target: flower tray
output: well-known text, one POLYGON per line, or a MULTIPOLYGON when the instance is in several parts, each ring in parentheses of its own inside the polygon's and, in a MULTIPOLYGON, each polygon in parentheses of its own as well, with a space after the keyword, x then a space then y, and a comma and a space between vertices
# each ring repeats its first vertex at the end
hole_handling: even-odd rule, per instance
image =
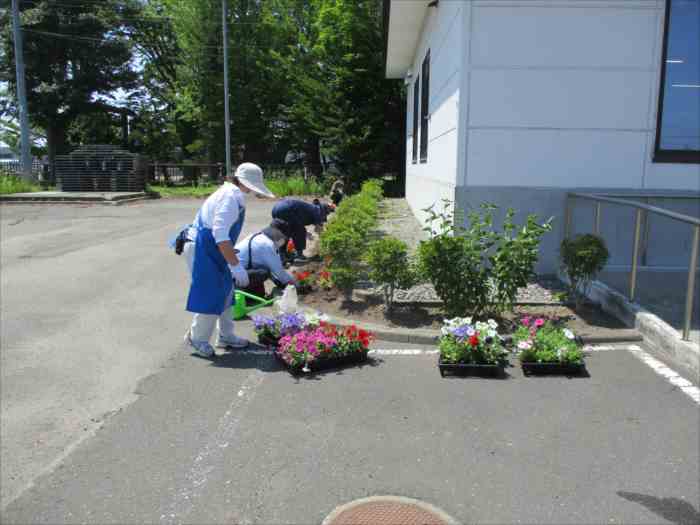
POLYGON ((572 376, 583 375, 586 371, 584 363, 578 364, 547 363, 529 362, 523 362, 521 365, 524 375, 528 376, 533 375, 563 375, 572 376))
POLYGON ((282 365, 286 367, 289 372, 294 375, 303 375, 307 373, 339 368, 359 364, 367 361, 368 357, 368 351, 356 352, 337 357, 316 360, 308 364, 309 372, 303 372, 303 365, 299 366, 291 366, 285 361, 281 357, 278 352, 275 352, 275 356, 282 365))
POLYGON ((441 358, 438 363, 438 367, 441 375, 443 378, 447 375, 466 376, 491 377, 498 377, 504 375, 505 364, 461 364, 443 363, 441 358))

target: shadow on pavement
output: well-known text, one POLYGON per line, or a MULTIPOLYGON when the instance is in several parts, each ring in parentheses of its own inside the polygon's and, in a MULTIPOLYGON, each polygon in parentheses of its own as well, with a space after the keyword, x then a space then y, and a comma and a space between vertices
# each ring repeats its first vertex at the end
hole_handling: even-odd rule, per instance
POLYGON ((619 491, 616 493, 623 498, 633 502, 638 503, 657 515, 677 525, 695 525, 700 523, 700 513, 692 505, 685 501, 680 499, 671 497, 665 498, 659 498, 654 496, 631 492, 619 491))

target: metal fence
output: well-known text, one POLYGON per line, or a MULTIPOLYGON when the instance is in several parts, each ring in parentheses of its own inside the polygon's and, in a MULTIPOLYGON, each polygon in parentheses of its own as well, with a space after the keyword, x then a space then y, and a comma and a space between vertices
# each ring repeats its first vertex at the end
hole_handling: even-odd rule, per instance
POLYGON ((685 300, 682 327, 682 335, 684 340, 689 341, 694 302, 696 281, 696 274, 698 270, 698 254, 700 242, 700 218, 672 211, 629 199, 638 198, 648 199, 652 197, 665 198, 689 198, 670 194, 644 195, 610 195, 575 193, 569 193, 567 197, 565 233, 565 238, 570 238, 572 233, 573 205, 576 199, 584 200, 593 202, 593 233, 600 236, 603 217, 603 205, 632 208, 634 212, 633 237, 630 265, 630 272, 627 290, 630 301, 636 301, 638 290, 637 290, 640 254, 643 245, 648 246, 648 233, 649 216, 653 215, 666 218, 691 228, 692 238, 690 245, 686 285, 685 290, 685 300))
POLYGON ((80 192, 105 191, 119 192, 134 191, 143 191, 145 187, 145 160, 137 156, 112 145, 91 145, 80 147, 69 155, 56 156, 55 171, 56 179, 62 191, 76 191, 80 192))

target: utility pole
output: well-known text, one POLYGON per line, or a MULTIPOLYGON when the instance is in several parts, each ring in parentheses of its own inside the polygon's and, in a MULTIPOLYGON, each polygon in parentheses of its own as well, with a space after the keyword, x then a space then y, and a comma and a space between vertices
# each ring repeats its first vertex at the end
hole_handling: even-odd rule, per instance
POLYGON ((19 13, 19 0, 12 0, 12 9, 14 40, 16 71, 16 83, 17 95, 20 117, 21 143, 21 159, 22 175, 24 178, 31 179, 31 163, 32 163, 30 145, 27 101, 26 96, 23 53, 22 36, 19 13))
POLYGON ((226 163, 226 175, 231 176, 231 155, 230 132, 229 94, 228 69, 228 55, 227 6, 227 0, 222 0, 222 15, 223 37, 224 76, 224 98, 225 121, 226 163))

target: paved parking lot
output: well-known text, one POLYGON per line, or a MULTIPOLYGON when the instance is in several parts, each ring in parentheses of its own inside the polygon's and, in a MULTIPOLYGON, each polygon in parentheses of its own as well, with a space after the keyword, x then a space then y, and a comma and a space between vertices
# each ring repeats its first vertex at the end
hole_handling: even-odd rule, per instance
MULTIPOLYGON (((179 342, 190 317, 183 310, 187 280, 183 263, 163 247, 167 236, 193 216, 196 201, 161 201, 116 208, 2 206, 2 447, 3 523, 318 523, 339 504, 370 495, 395 494, 428 501, 464 523, 698 523, 700 503, 697 390, 634 347, 612 347, 593 352, 588 359, 589 378, 524 377, 516 366, 504 380, 440 378, 433 349, 377 342, 371 365, 299 379, 289 376, 265 351, 229 353, 212 362, 188 355, 179 342)), ((270 205, 255 201, 250 207, 248 227, 266 222, 270 205)), ((250 323, 240 323, 240 335, 251 335, 250 323)))

